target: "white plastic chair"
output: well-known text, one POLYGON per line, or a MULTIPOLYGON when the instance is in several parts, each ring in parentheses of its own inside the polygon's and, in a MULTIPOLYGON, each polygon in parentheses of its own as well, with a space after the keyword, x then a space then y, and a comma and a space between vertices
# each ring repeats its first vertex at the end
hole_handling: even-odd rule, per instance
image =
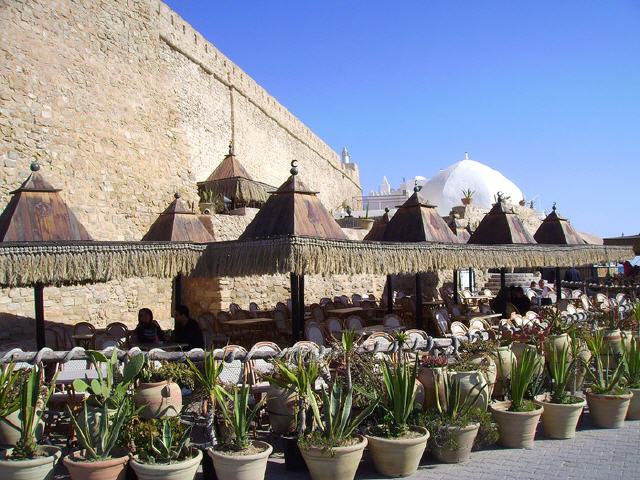
POLYGON ((340 338, 343 328, 342 323, 339 318, 334 317, 330 317, 327 321, 326 326, 327 324, 327 329, 331 336, 337 339, 340 338))
POLYGON ((351 330, 358 330, 363 328, 363 324, 362 319, 358 316, 353 315, 348 317, 347 318, 345 322, 346 329, 351 330))
POLYGON ((393 314, 388 314, 384 316, 383 324, 384 326, 389 327, 399 327, 403 324, 402 323, 400 319, 397 315, 393 314))
POLYGON ((325 343, 325 338, 324 334, 320 325, 314 322, 308 322, 305 328, 305 336, 308 340, 313 342, 322 347, 325 343))

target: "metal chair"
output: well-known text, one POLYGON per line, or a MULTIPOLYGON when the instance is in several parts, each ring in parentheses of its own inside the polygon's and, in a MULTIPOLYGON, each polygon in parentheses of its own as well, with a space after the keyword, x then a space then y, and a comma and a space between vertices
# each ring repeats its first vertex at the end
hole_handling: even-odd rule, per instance
POLYGON ((120 322, 115 322, 108 324, 105 330, 106 334, 117 342, 120 342, 124 347, 128 347, 129 329, 124 323, 120 322))

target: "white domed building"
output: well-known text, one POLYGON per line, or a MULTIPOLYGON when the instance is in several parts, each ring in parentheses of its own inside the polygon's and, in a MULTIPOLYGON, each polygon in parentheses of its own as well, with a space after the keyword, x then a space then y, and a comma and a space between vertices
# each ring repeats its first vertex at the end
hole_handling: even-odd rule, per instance
POLYGON ((495 197, 498 192, 502 192, 504 196, 510 197, 510 201, 516 204, 524 198, 522 191, 511 181, 498 171, 482 163, 473 160, 465 153, 465 159, 451 165, 426 182, 420 193, 433 204, 437 205, 439 214, 443 216, 448 215, 452 208, 460 205, 463 197, 463 190, 469 189, 474 191, 473 204, 482 208, 490 208, 495 201, 495 197))

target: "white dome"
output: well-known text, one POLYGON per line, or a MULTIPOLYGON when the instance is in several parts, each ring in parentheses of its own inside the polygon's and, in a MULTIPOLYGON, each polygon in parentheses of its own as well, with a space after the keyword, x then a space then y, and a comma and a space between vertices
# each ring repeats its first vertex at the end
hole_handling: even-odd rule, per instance
POLYGON ((440 215, 448 215, 453 207, 461 204, 463 196, 462 190, 470 189, 475 192, 473 196, 473 205, 490 208, 495 201, 495 195, 500 192, 509 197, 512 203, 516 203, 523 198, 523 193, 517 186, 498 171, 474 160, 466 159, 455 163, 441 171, 424 185, 421 191, 422 195, 431 203, 437 205, 440 215))

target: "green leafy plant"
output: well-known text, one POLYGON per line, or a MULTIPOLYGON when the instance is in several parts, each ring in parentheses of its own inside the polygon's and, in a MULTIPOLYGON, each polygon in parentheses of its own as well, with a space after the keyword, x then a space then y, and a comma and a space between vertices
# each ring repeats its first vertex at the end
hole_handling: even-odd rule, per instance
POLYGON ((561 404, 568 404, 580 401, 576 396, 570 395, 567 389, 571 374, 574 369, 575 361, 570 359, 570 350, 566 345, 561 348, 550 348, 547 366, 551 383, 551 394, 550 398, 552 403, 561 404))
POLYGON ((45 412, 45 407, 49 400, 55 388, 55 376, 49 385, 44 385, 41 379, 43 375, 43 371, 40 367, 34 366, 29 373, 21 387, 19 399, 19 409, 20 425, 19 427, 20 437, 11 455, 11 459, 27 459, 34 458, 37 453, 37 443, 36 434, 45 412))
POLYGON ((188 364, 177 362, 162 362, 159 367, 153 363, 145 362, 144 366, 141 370, 138 376, 141 382, 150 383, 164 381, 172 381, 176 383, 181 387, 185 387, 191 390, 195 389, 195 374, 188 364))
POLYGON ((568 321, 563 317, 558 309, 554 307, 545 307, 542 312, 542 318, 548 322, 547 333, 550 335, 561 335, 566 333, 569 334, 577 328, 577 323, 568 321))
POLYGON ((19 409, 20 405, 20 399, 19 395, 21 386, 25 379, 22 371, 15 369, 15 364, 13 361, 8 364, 3 366, 0 372, 0 419, 6 419, 6 417, 19 409))
POLYGON ((385 424, 378 427, 374 430, 383 436, 396 438, 407 435, 409 429, 408 420, 413 413, 416 393, 415 384, 418 368, 418 355, 412 365, 404 359, 404 355, 400 355, 398 362, 385 361, 381 366, 384 389, 383 395, 380 403, 385 411, 385 424))
POLYGON ((145 360, 143 354, 134 355, 125 365, 121 376, 119 372, 119 361, 117 357, 117 350, 113 348, 112 357, 108 358, 100 351, 86 351, 87 355, 96 368, 97 378, 92 380, 88 383, 81 379, 75 379, 72 384, 76 392, 87 392, 91 395, 87 398, 87 404, 98 407, 106 406, 111 409, 115 409, 123 403, 136 377, 142 368, 145 360), (106 376, 102 373, 104 368, 106 376))
POLYGON ((609 360, 610 356, 605 354, 606 360, 606 366, 602 360, 602 352, 606 352, 609 350, 604 338, 602 330, 598 330, 585 340, 589 349, 592 353, 594 364, 594 368, 588 370, 592 382, 590 386, 592 393, 597 394, 619 395, 628 393, 627 389, 623 387, 621 383, 624 377, 624 362, 617 362, 617 366, 612 370, 609 360))
POLYGON ((514 359, 511 370, 511 376, 509 380, 509 395, 511 402, 510 411, 516 412, 531 411, 537 408, 531 400, 525 399, 526 394, 535 377, 535 374, 540 364, 540 357, 534 348, 526 348, 523 353, 520 362, 514 359))
POLYGON ((140 420, 135 423, 131 437, 131 445, 130 449, 137 457, 140 462, 150 464, 169 464, 179 462, 193 457, 194 453, 190 443, 191 425, 181 424, 179 417, 166 417, 162 419, 140 420))
POLYGON ((80 445, 84 451, 85 460, 93 461, 109 459, 112 451, 116 446, 120 446, 121 434, 124 425, 131 420, 139 410, 135 408, 131 398, 127 397, 114 409, 110 409, 105 401, 101 407, 93 407, 94 422, 90 419, 88 414, 89 406, 85 404, 80 413, 80 421, 75 417, 71 408, 67 405, 67 411, 75 431, 80 445))
POLYGON ((320 366, 318 362, 313 359, 306 359, 301 355, 297 355, 295 366, 282 359, 274 359, 274 374, 266 378, 271 384, 285 390, 290 394, 294 394, 298 396, 297 416, 296 420, 298 437, 302 439, 307 429, 307 413, 312 404, 312 399, 315 395, 314 390, 315 384, 320 372, 320 366))
POLYGON ((475 193, 476 192, 470 189, 464 189, 462 190, 463 198, 468 199, 472 199, 475 193))
POLYGON ((640 341, 637 337, 633 337, 629 345, 623 345, 623 357, 625 373, 624 373, 627 384, 630 388, 640 388, 640 341))
POLYGON ((234 451, 242 451, 250 448, 249 431, 253 420, 262 406, 264 401, 257 402, 252 409, 249 405, 249 399, 251 395, 250 387, 246 384, 241 386, 233 386, 232 391, 220 390, 219 406, 226 423, 231 427, 231 435, 222 442, 225 448, 234 451))

